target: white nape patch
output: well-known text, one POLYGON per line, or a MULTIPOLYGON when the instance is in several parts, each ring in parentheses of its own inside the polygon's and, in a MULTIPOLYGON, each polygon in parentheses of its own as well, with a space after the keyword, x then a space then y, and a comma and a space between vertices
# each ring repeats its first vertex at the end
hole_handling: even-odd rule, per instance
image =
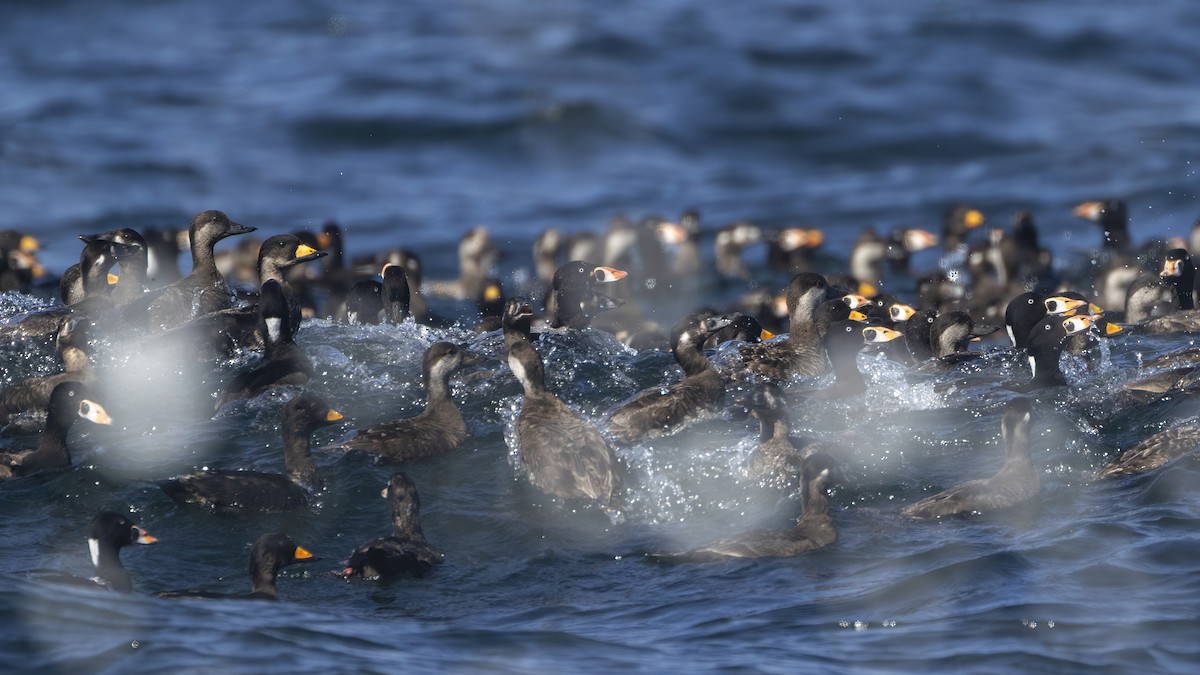
POLYGON ((1036 377, 1036 361, 1033 356, 1029 356, 1028 361, 1033 375, 1036 377))
POLYGON ((1006 330, 1011 342, 1014 347, 1016 346, 1016 341, 1014 331, 1012 325, 1006 325, 1006 330))
POLYGON ((94 567, 98 567, 99 563, 99 543, 97 539, 93 538, 87 538, 91 559, 94 567))
POLYGON ((280 342, 281 336, 282 318, 273 317, 271 318, 266 318, 265 322, 267 329, 269 341, 275 343, 280 342))

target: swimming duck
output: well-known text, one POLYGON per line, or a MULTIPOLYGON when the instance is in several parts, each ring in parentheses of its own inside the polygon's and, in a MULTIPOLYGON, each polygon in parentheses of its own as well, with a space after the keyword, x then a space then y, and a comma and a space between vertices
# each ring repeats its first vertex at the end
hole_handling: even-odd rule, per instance
POLYGON ((178 281, 182 276, 178 261, 180 253, 188 250, 190 242, 188 229, 180 229, 148 227, 142 233, 148 247, 147 256, 148 267, 147 271, 148 285, 152 287, 158 287, 178 281))
POLYGON ((630 444, 649 437, 672 433, 687 423, 718 410, 724 398, 725 381, 703 353, 703 344, 709 336, 731 324, 728 317, 706 317, 699 314, 692 314, 681 319, 672 329, 671 346, 676 361, 684 371, 686 377, 667 388, 657 387, 639 393, 631 400, 614 410, 609 417, 609 432, 621 442, 630 444))
POLYGON ((414 484, 405 473, 397 472, 392 475, 381 495, 390 502, 393 531, 391 536, 377 538, 357 548, 352 554, 345 568, 340 572, 341 576, 360 575, 367 578, 387 578, 401 575, 412 576, 424 576, 444 561, 444 555, 427 541, 419 520, 420 500, 414 484))
POLYGON ((42 433, 37 448, 32 450, 0 452, 0 478, 22 477, 45 471, 70 468, 71 460, 66 441, 68 431, 76 418, 82 418, 96 424, 111 425, 112 420, 101 406, 86 397, 85 385, 78 382, 64 382, 55 386, 50 395, 45 429, 42 433))
POLYGON ((1005 309, 1005 328, 1012 344, 1015 348, 1024 349, 1027 345, 1029 335, 1032 330, 1047 314, 1045 299, 1039 292, 1025 292, 1011 299, 1005 309))
POLYGON ((356 281, 349 289, 345 297, 345 316, 346 322, 352 325, 377 325, 382 321, 384 309, 383 292, 382 282, 371 279, 356 281))
POLYGON ((252 370, 241 373, 233 379, 216 401, 215 410, 232 401, 253 397, 274 386, 301 385, 307 383, 312 376, 313 364, 304 351, 294 340, 296 328, 292 323, 294 314, 288 306, 280 283, 271 279, 262 285, 258 307, 258 331, 265 336, 265 348, 263 358, 252 370))
POLYGON ((622 482, 621 471, 615 455, 601 436, 588 422, 545 388, 543 362, 539 355, 529 343, 518 341, 509 346, 508 362, 514 374, 523 386, 525 395, 516 422, 517 449, 522 464, 528 470, 531 483, 548 495, 564 500, 583 500, 614 508, 622 482))
POLYGON ((867 390, 867 386, 857 365, 857 355, 865 346, 864 324, 860 320, 848 319, 832 322, 825 331, 822 342, 823 348, 829 360, 835 379, 833 384, 809 395, 814 398, 827 399, 842 398, 859 394, 867 390))
POLYGON ((1104 236, 1102 248, 1118 253, 1124 253, 1129 251, 1131 247, 1131 240, 1128 228, 1128 210, 1124 201, 1117 199, 1087 201, 1079 204, 1073 210, 1074 215, 1094 223, 1101 228, 1104 236))
POLYGON ((750 223, 740 221, 720 229, 717 233, 715 239, 715 260, 718 272, 726 278, 741 280, 747 280, 751 277, 742 255, 743 251, 746 247, 757 243, 763 240, 763 234, 760 228, 750 223))
POLYGON ((949 311, 938 314, 929 328, 929 342, 933 358, 921 366, 924 370, 944 369, 958 363, 979 357, 980 352, 968 352, 969 342, 978 338, 996 331, 998 327, 985 324, 977 325, 965 311, 949 311))
POLYGON ((320 489, 322 482, 310 455, 310 437, 318 429, 342 419, 342 415, 312 394, 303 394, 294 398, 284 407, 282 421, 285 474, 254 471, 220 470, 185 475, 157 482, 165 493, 178 503, 189 503, 224 511, 246 511, 269 512, 292 510, 306 507, 310 494, 320 489))
POLYGON ((533 313, 532 305, 525 297, 515 297, 506 301, 503 315, 501 320, 506 354, 512 343, 516 341, 530 342, 536 338, 531 329, 533 313))
POLYGON ((0 420, 30 410, 47 409, 51 395, 57 385, 64 382, 78 382, 89 384, 93 381, 94 375, 89 354, 87 320, 81 318, 67 320, 60 329, 56 338, 56 348, 64 368, 63 372, 52 375, 27 379, 0 392, 0 420))
POLYGON ((800 441, 791 437, 789 413, 783 391, 772 383, 763 383, 755 388, 746 402, 751 415, 759 420, 759 442, 748 458, 745 469, 750 480, 765 481, 782 487, 791 484, 802 475, 804 460, 822 449, 824 444, 805 440, 800 441))
POLYGON ((828 512, 828 489, 834 464, 832 457, 824 453, 816 453, 804 460, 801 484, 803 509, 802 516, 792 528, 783 530, 757 529, 716 541, 689 551, 667 554, 651 554, 646 557, 652 561, 668 563, 688 563, 709 562, 733 558, 790 557, 820 549, 830 545, 836 541, 838 533, 828 512))
POLYGON ((383 317, 387 323, 395 325, 402 323, 412 315, 411 308, 411 288, 406 270, 401 265, 385 264, 381 272, 383 281, 382 285, 383 317))
POLYGON ((57 334, 71 317, 95 314, 99 315, 112 306, 108 276, 109 271, 118 261, 118 253, 125 254, 126 248, 121 245, 89 237, 80 255, 80 262, 77 267, 78 272, 73 276, 78 282, 69 281, 59 286, 65 305, 49 307, 29 313, 17 320, 0 327, 0 335, 11 338, 26 337, 49 339, 57 334))
POLYGON ((1177 248, 1166 252, 1159 276, 1163 282, 1147 295, 1158 295, 1157 300, 1161 303, 1164 288, 1171 289, 1173 297, 1169 311, 1163 315, 1150 318, 1142 316, 1148 313, 1153 313, 1153 309, 1147 311, 1146 306, 1149 300, 1134 296, 1136 286, 1131 286, 1130 295, 1127 299, 1127 309, 1126 320, 1132 324, 1141 319, 1141 329, 1150 333, 1181 332, 1200 332, 1200 310, 1195 310, 1194 295, 1196 272, 1191 256, 1185 249, 1177 248))
MULTIPOLYGON (((756 318, 748 314, 738 312, 728 315, 730 319, 730 324, 712 334, 704 341, 703 349, 711 349, 730 341, 736 341, 750 343, 757 343, 775 338, 775 334, 765 329, 756 318)), ((708 316, 718 316, 715 312, 702 313, 708 316)))
POLYGON ((1029 363, 1033 374, 1032 378, 1023 388, 1035 388, 1065 385, 1066 381, 1059 364, 1063 350, 1063 342, 1067 337, 1079 334, 1090 329, 1094 322, 1090 316, 1080 315, 1064 319, 1055 315, 1048 315, 1031 331, 1027 347, 1029 363))
POLYGON ((139 300, 126 306, 124 314, 130 320, 143 319, 152 331, 161 331, 184 323, 200 316, 231 307, 233 302, 233 295, 227 283, 217 270, 214 258, 214 246, 226 237, 254 232, 256 228, 244 226, 232 221, 221 211, 210 210, 196 214, 189 227, 189 238, 193 264, 191 272, 184 278, 155 292, 146 294, 139 300))
POLYGON ((41 245, 35 237, 13 230, 2 230, 0 234, 0 292, 9 291, 17 291, 29 294, 34 279, 46 274, 36 255, 41 245))
POLYGON ((278 600, 276 585, 277 574, 282 567, 306 560, 314 559, 313 554, 299 546, 284 534, 273 533, 260 536, 251 549, 249 571, 251 582, 251 593, 224 593, 193 589, 158 592, 152 595, 161 598, 175 599, 184 598, 278 600))
POLYGON ((900 513, 911 518, 928 519, 992 512, 1017 506, 1037 496, 1041 490, 1039 473, 1032 465, 1030 453, 1031 402, 1026 398, 1016 398, 1006 405, 1001 426, 1005 449, 1005 461, 1001 469, 991 478, 966 482, 905 507, 900 513))
POLYGON ((1194 451, 1200 444, 1200 426, 1188 426, 1169 429, 1153 435, 1113 458, 1098 471, 1097 478, 1103 478, 1141 474, 1157 468, 1172 460, 1194 451))
MULTIPOLYGON (((145 292, 148 276, 148 246, 142 235, 130 228, 121 228, 93 236, 96 240, 112 242, 127 248, 116 251, 119 273, 115 286, 111 291, 111 298, 114 304, 121 305, 140 297, 145 292)), ((110 282, 115 280, 108 278, 110 282)))
POLYGON ((422 412, 414 417, 381 423, 356 431, 354 437, 326 448, 346 451, 357 450, 378 455, 384 460, 399 462, 439 455, 458 448, 467 437, 466 424, 450 393, 449 380, 452 373, 462 366, 474 361, 475 357, 459 346, 448 342, 438 342, 427 348, 422 361, 423 382, 426 389, 426 403, 422 412))
POLYGON ((122 593, 132 593, 132 582, 119 557, 120 549, 131 544, 153 544, 158 540, 124 516, 113 512, 103 512, 94 518, 89 526, 88 539, 89 552, 99 580, 115 591, 122 593))
MULTIPOLYGON (((820 274, 805 272, 796 275, 789 283, 785 293, 790 325, 790 333, 786 339, 744 346, 739 350, 750 372, 762 375, 774 380, 787 380, 794 374, 806 377, 818 376, 825 368, 825 358, 820 348, 823 326, 818 325, 818 310, 826 300, 829 289, 826 279, 820 274)), ((839 306, 833 305, 826 313, 826 326, 830 321, 848 318, 850 310, 844 301, 838 300, 839 306), (842 307, 845 311, 843 316, 839 311, 842 307)))
POLYGON ((945 250, 952 251, 963 245, 969 232, 984 224, 985 218, 981 211, 964 204, 953 204, 946 208, 943 218, 943 230, 942 243, 945 250))
POLYGON ((494 265, 499 253, 486 228, 480 226, 468 231, 460 240, 458 248, 459 278, 452 280, 426 282, 422 290, 431 297, 443 297, 460 300, 471 300, 481 295, 481 288, 494 265))
POLYGON ((601 266, 577 260, 566 263, 555 272, 552 288, 553 307, 547 307, 547 313, 551 318, 551 326, 555 328, 564 327, 576 329, 587 327, 596 313, 618 307, 625 302, 599 293, 594 286, 599 283, 611 283, 627 277, 625 271, 606 266, 601 266))

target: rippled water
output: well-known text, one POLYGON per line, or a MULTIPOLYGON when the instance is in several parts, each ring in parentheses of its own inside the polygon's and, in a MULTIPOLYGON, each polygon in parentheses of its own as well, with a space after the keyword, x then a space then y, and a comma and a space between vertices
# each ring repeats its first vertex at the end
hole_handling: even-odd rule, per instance
MULTIPOLYGON (((116 226, 181 225, 197 210, 216 207, 268 234, 340 219, 353 254, 402 244, 423 253, 432 278, 451 275, 457 236, 483 222, 510 254, 500 265, 509 280, 528 264, 528 245, 542 228, 599 229, 611 214, 700 208, 709 228, 741 217, 772 225, 804 223, 826 227, 826 267, 839 268, 861 226, 934 225, 945 203, 967 198, 1000 223, 1017 207, 1032 208, 1065 265, 1100 240, 1093 226, 1069 217, 1077 200, 1112 195, 1130 200, 1134 240, 1186 233, 1197 213, 1194 169, 1200 134, 1194 3, 1005 3, 1001 5, 758 2, 736 7, 657 2, 283 4, 58 2, 0 6, 0 30, 9 58, 0 60, 0 181, 5 187, 5 223, 40 234, 48 267, 61 270, 78 256, 72 235, 116 226)), ((1200 418, 1197 401, 1182 397, 1123 411, 1104 394, 1145 359, 1191 342, 1186 337, 1117 337, 1099 371, 1070 370, 1071 389, 1043 392, 1036 407, 1034 452, 1046 489, 1038 503, 1006 516, 929 525, 898 518, 900 505, 999 467, 1000 380, 1023 377, 1019 360, 997 353, 973 372, 924 379, 863 355, 870 392, 844 401, 792 404, 796 431, 839 443, 846 476, 830 499, 840 541, 807 557, 661 568, 640 561, 636 553, 693 544, 754 526, 784 526, 799 509, 793 497, 748 482, 739 472, 755 436, 751 423, 715 418, 672 438, 622 451, 636 478, 625 519, 554 509, 518 476, 506 446, 520 391, 504 369, 454 383, 473 436, 452 456, 408 466, 422 496, 425 530, 448 560, 431 578, 378 584, 321 576, 357 545, 388 530, 386 503, 376 496, 390 470, 358 455, 317 457, 328 488, 314 509, 289 515, 221 517, 174 505, 149 481, 201 466, 278 467, 278 398, 259 398, 211 420, 211 394, 238 364, 212 372, 174 354, 101 352, 115 429, 76 429, 75 470, 0 485, 0 572, 45 567, 87 573, 85 526, 99 509, 129 510, 161 543, 124 552, 137 592, 192 586, 243 590, 248 546, 262 531, 283 530, 323 560, 288 568, 279 583, 283 603, 171 602, 49 586, 0 575, 0 663, 21 670, 492 670, 535 671, 693 668, 779 670, 1191 670, 1200 599, 1197 463, 1189 457, 1144 478, 1094 484, 1088 477, 1104 458, 1155 431, 1200 418)), ((312 387, 350 419, 316 440, 418 410, 420 353, 435 339, 458 339, 494 355, 499 339, 457 330, 354 328, 312 321, 298 337, 318 366, 312 387)), ((667 354, 635 354, 595 331, 542 339, 553 390, 597 421, 615 401, 679 376, 667 354)), ((47 347, 0 344, 0 373, 6 383, 55 368, 47 347)), ((28 299, 3 297, 3 317, 29 308, 28 299)), ((933 252, 916 257, 921 270, 938 264, 933 252)))

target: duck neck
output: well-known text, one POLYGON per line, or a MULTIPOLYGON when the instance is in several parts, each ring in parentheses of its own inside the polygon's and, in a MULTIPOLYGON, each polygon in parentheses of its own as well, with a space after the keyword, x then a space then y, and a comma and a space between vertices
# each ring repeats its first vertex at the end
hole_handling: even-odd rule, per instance
POLYGON ((679 340, 673 350, 676 361, 683 369, 687 376, 694 376, 713 368, 702 350, 702 341, 698 342, 685 335, 684 338, 679 340))
POLYGON ((803 506, 803 518, 807 519, 811 517, 825 516, 828 512, 828 496, 823 486, 816 481, 810 481, 804 485, 803 506))
POLYGON ((72 346, 64 349, 61 355, 65 372, 77 373, 90 371, 91 367, 91 363, 87 354, 81 349, 72 346))
POLYGON ((278 569, 278 565, 271 566, 264 564, 260 566, 254 566, 252 561, 251 575, 252 583, 251 594, 256 597, 272 599, 278 599, 277 589, 275 583, 278 569))
POLYGON ((433 373, 426 382, 427 394, 427 405, 437 402, 442 402, 451 400, 449 384, 450 373, 448 372, 443 374, 433 373))
POLYGON ((785 412, 773 418, 763 419, 760 420, 760 442, 765 442, 777 438, 782 438, 786 439, 790 433, 790 425, 785 412))
POLYGON ((309 434, 289 429, 285 426, 284 433, 284 453, 285 467, 289 478, 295 482, 317 489, 321 486, 321 480, 311 456, 309 434))
POLYGON ((424 533, 419 521, 418 513, 415 507, 410 503, 403 510, 393 513, 392 519, 393 523, 393 536, 400 539, 408 539, 424 541, 425 537, 424 533))
POLYGON ((120 271, 118 284, 118 289, 126 288, 131 298, 141 294, 146 285, 148 270, 148 255, 145 249, 140 249, 119 262, 120 271))
POLYGON ((104 545, 95 540, 89 540, 89 546, 93 547, 94 561, 98 577, 108 583, 113 590, 124 593, 128 593, 132 591, 131 581, 119 558, 119 549, 104 545))
POLYGON ((217 273, 217 268, 215 262, 214 249, 216 242, 207 237, 197 236, 199 232, 193 232, 189 238, 192 261, 192 274, 201 273, 217 273))

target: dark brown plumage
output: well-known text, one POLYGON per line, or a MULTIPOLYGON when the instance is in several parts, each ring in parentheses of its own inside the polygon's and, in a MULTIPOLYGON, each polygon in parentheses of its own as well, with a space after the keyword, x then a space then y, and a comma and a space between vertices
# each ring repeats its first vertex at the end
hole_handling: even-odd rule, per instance
POLYGON ((782 530, 770 529, 757 529, 716 541, 686 552, 666 554, 649 554, 648 559, 658 562, 673 563, 688 563, 709 562, 731 558, 790 557, 826 547, 837 540, 837 531, 828 512, 828 489, 834 464, 831 456, 818 452, 803 461, 802 487, 803 514, 794 527, 782 530))
POLYGON ((731 324, 728 317, 710 317, 695 314, 682 318, 673 329, 671 340, 673 355, 686 374, 684 379, 666 388, 656 387, 642 392, 612 412, 609 419, 609 431, 621 442, 632 443, 645 438, 672 433, 686 423, 700 418, 717 410, 724 399, 725 379, 711 364, 703 352, 702 345, 709 336, 731 324))
POLYGON ((388 461, 398 462, 434 456, 450 451, 460 446, 467 436, 466 423, 450 395, 449 380, 452 373, 466 363, 475 360, 463 348, 448 342, 439 342, 430 346, 424 356, 422 366, 427 395, 425 409, 415 417, 377 424, 357 431, 355 436, 328 448, 340 450, 358 450, 375 454, 388 461))
POLYGON ((1113 458, 1098 471, 1097 478, 1103 478, 1141 474, 1157 468, 1200 447, 1200 425, 1169 429, 1153 435, 1113 458))
POLYGON ((521 462, 529 472, 530 482, 546 494, 564 500, 581 500, 598 503, 602 506, 614 506, 621 483, 621 472, 615 455, 601 436, 588 422, 544 387, 544 366, 541 358, 529 343, 515 342, 509 349, 508 362, 513 372, 524 388, 525 396, 516 422, 518 450, 521 462))
MULTIPOLYGON (((789 284, 785 293, 790 323, 789 333, 786 339, 779 339, 764 343, 743 346, 740 350, 747 369, 751 372, 776 381, 786 381, 794 375, 805 377, 813 377, 822 373, 826 367, 825 357, 820 344, 822 336, 821 328, 818 324, 818 309, 826 299, 829 289, 828 283, 822 275, 807 272, 796 275, 789 284)), ((831 318, 830 320, 845 319, 849 314, 849 306, 838 300, 845 309, 845 315, 831 318)))
POLYGON ((1031 463, 1030 453, 1031 401, 1025 398, 1013 399, 1006 407, 1001 426, 1005 447, 1005 462, 1001 469, 991 478, 966 482, 905 507, 901 512, 905 516, 923 519, 991 512, 1014 507, 1035 497, 1041 491, 1040 476, 1031 463))

